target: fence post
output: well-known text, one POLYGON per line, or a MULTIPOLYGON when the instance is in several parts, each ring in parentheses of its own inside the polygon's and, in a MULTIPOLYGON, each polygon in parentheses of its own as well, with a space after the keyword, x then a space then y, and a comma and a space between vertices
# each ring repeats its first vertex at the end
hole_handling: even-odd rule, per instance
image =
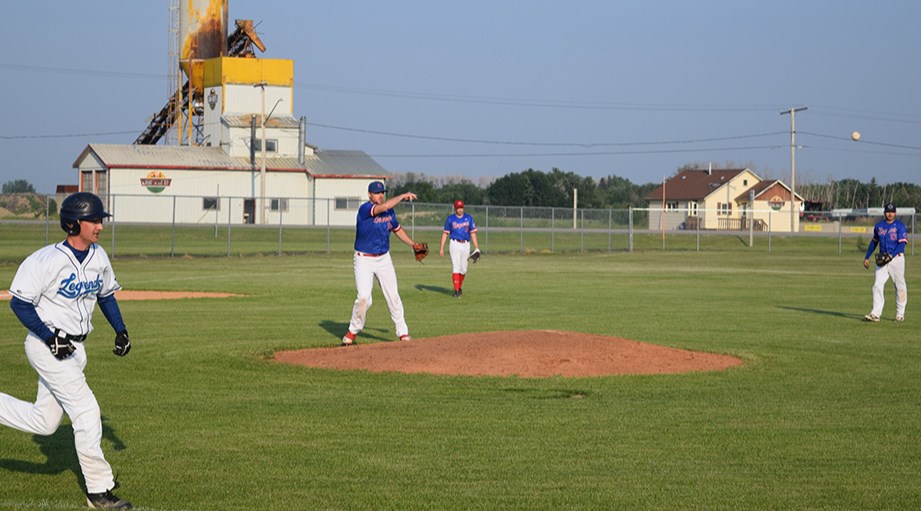
POLYGON ((46 201, 45 224, 45 245, 49 244, 49 233, 50 211, 50 196, 46 194, 46 201))
POLYGON ((633 253, 633 209, 630 205, 628 212, 628 252, 633 253))
POLYGON ((111 221, 111 257, 113 260, 116 256, 116 236, 115 229, 116 231, 115 202, 115 196, 112 196, 112 210, 110 213, 112 214, 111 221))
POLYGON ((231 253, 231 236, 232 202, 231 197, 228 197, 228 201, 227 234, 227 257, 230 257, 231 253))
POLYGON ((609 209, 608 233, 608 253, 610 254, 612 250, 612 211, 613 210, 609 209))
POLYGON ((769 234, 768 243, 768 252, 771 253, 772 251, 772 211, 768 211, 768 230, 769 234))
POLYGON ((580 212, 580 253, 584 252, 584 208, 580 212))
POLYGON ((170 258, 174 257, 175 249, 175 244, 176 210, 176 197, 175 194, 172 198, 172 211, 171 234, 171 247, 170 258))
POLYGON ((697 217, 696 228, 696 244, 697 252, 700 252, 700 226, 701 222, 699 217, 697 217))
POLYGON ((488 204, 485 208, 485 216, 486 220, 485 225, 485 232, 484 255, 489 253, 488 249, 489 227, 489 208, 488 204))
POLYGON ((279 231, 278 252, 278 256, 281 256, 282 252, 282 242, 283 220, 282 222, 283 214, 283 210, 281 202, 281 199, 279 199, 279 231))
POLYGON ((327 198, 326 200, 327 208, 327 212, 326 216, 327 222, 327 254, 331 254, 331 243, 330 239, 331 233, 331 229, 330 206, 330 202, 332 199, 327 198))
POLYGON ((838 255, 842 255, 842 223, 841 218, 843 217, 839 217, 838 222, 838 255))
POLYGON ((554 253, 555 249, 555 231, 554 227, 555 221, 555 208, 551 207, 551 253, 554 253))
POLYGON ((524 235, 523 206, 520 209, 520 255, 524 255, 524 235))
POLYGON ((411 238, 415 239, 415 203, 411 203, 411 238))

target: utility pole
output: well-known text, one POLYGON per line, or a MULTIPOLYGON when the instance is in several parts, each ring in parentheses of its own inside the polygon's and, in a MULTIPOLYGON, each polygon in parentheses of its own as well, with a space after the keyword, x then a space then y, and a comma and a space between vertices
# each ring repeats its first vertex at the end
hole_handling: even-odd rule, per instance
POLYGON ((807 106, 797 108, 792 106, 789 110, 780 111, 780 115, 789 114, 791 119, 790 131, 791 137, 790 149, 791 151, 791 212, 791 234, 795 233, 795 217, 797 210, 795 203, 795 125, 795 112, 807 110, 807 106))
POLYGON ((265 92, 266 82, 261 82, 253 86, 261 88, 261 184, 260 188, 261 192, 260 208, 261 210, 260 221, 261 225, 266 223, 266 193, 265 189, 266 185, 266 125, 265 102, 265 92))

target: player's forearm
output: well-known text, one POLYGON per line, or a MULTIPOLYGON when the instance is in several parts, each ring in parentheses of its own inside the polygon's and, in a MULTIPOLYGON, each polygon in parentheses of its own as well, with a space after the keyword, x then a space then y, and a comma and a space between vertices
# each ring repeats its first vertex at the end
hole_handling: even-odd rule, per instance
POLYGON ((10 306, 14 313, 23 325, 30 331, 42 339, 47 339, 54 335, 54 334, 44 323, 39 316, 34 306, 29 302, 13 297, 10 302, 10 306))
POLYGON ((871 257, 877 246, 877 242, 874 238, 870 243, 867 251, 865 256, 865 260, 867 260, 871 257))
POLYGON ((386 211, 393 208, 401 202, 405 200, 413 200, 417 197, 414 194, 408 192, 403 194, 393 197, 374 207, 374 213, 375 215, 386 211))
POLYGON ((115 298, 114 294, 104 297, 98 298, 98 303, 105 317, 113 328, 115 332, 121 332, 126 330, 126 327, 123 321, 117 301, 115 298))
POLYGON ((448 234, 447 232, 443 232, 441 237, 440 246, 440 251, 443 252, 444 247, 448 234))
POLYGON ((479 250, 478 241, 478 240, 477 236, 475 232, 471 232, 471 239, 473 243, 474 247, 475 250, 479 250))
POLYGON ((403 228, 395 232, 396 236, 402 241, 406 244, 411 247, 414 245, 414 242, 406 232, 403 228))

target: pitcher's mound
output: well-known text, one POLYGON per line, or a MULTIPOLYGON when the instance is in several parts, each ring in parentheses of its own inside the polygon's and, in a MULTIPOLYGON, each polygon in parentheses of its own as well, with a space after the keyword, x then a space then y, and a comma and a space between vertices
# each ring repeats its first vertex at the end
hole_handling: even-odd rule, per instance
POLYGON ((400 342, 381 342, 344 347, 309 349, 276 353, 275 360, 279 362, 322 368, 360 370, 376 372, 426 373, 446 375, 545 377, 559 376, 578 377, 624 374, 662 374, 720 370, 741 365, 743 361, 733 356, 690 351, 638 342, 615 337, 548 330, 462 334, 400 342))

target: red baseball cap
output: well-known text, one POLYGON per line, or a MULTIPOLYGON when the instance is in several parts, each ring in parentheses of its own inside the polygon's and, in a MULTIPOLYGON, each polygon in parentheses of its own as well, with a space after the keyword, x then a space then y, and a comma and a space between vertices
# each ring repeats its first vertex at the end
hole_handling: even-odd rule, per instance
POLYGON ((464 202, 461 200, 456 200, 454 203, 454 209, 460 209, 465 207, 464 202))

